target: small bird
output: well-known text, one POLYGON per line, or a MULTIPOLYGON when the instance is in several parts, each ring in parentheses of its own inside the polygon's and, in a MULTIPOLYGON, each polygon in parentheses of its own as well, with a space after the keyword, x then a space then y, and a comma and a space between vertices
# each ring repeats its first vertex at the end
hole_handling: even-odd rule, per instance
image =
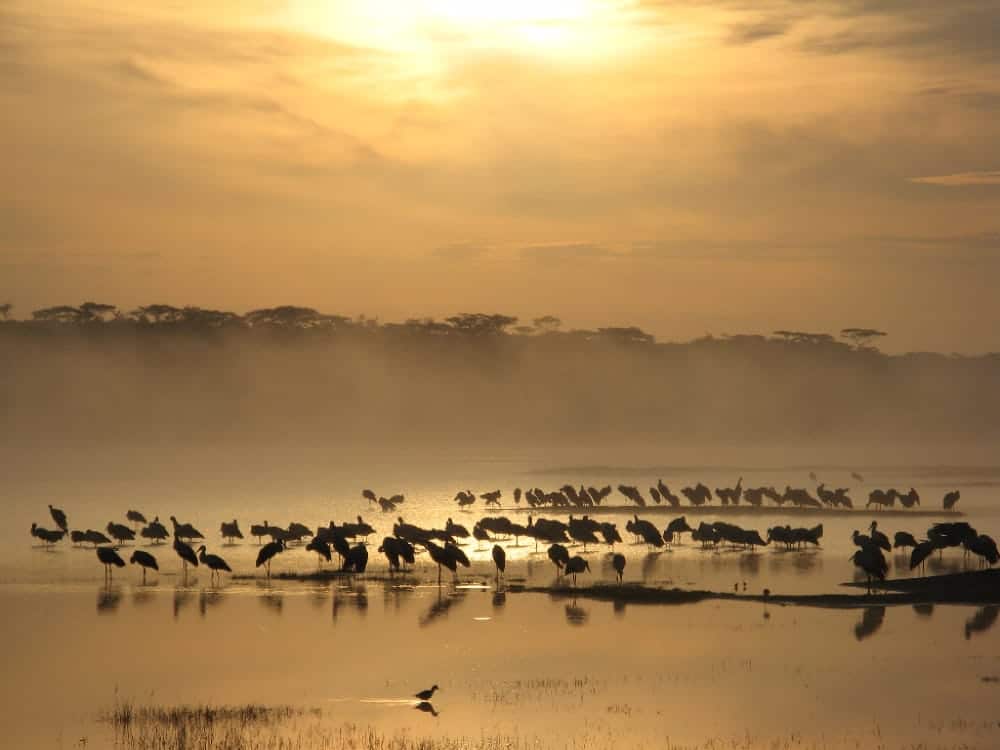
POLYGON ((492 557, 496 567, 497 573, 497 578, 498 578, 505 573, 506 558, 505 551, 500 545, 495 544, 492 549, 492 557))
POLYGON ((415 697, 421 701, 430 701, 434 694, 439 688, 438 684, 434 684, 431 688, 423 690, 415 694, 415 697))
POLYGON ((615 553, 612 559, 612 565, 616 571, 619 585, 623 582, 623 574, 626 563, 626 559, 624 555, 620 553, 615 553))
POLYGON ((126 564, 114 549, 109 547, 98 547, 96 553, 99 560, 105 567, 105 575, 109 580, 112 576, 112 566, 117 567, 124 567, 126 564))
POLYGON ((155 557, 150 553, 140 550, 135 550, 130 558, 130 563, 140 565, 143 572, 143 583, 146 583, 146 573, 147 569, 159 570, 158 563, 155 557))
POLYGON ((126 519, 131 523, 144 525, 148 523, 146 517, 141 512, 131 509, 126 512, 126 519))
POLYGON ((573 584, 576 585, 577 578, 577 574, 586 571, 590 572, 589 564, 586 559, 581 556, 577 555, 571 558, 566 565, 564 572, 573 576, 573 584))

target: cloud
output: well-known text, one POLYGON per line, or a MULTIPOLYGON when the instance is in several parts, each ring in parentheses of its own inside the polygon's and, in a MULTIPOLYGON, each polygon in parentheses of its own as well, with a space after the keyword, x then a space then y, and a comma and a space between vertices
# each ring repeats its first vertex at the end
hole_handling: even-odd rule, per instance
POLYGON ((1000 185, 1000 170, 993 170, 989 171, 980 171, 911 178, 910 182, 948 187, 985 186, 1000 185))
POLYGON ((489 246, 471 242, 461 242, 442 246, 435 249, 431 252, 431 256, 438 259, 451 262, 459 262, 472 260, 484 256, 489 250, 489 246))
POLYGON ((534 245, 521 248, 519 254, 522 259, 556 263, 572 262, 621 257, 606 246, 593 243, 556 243, 534 245))
POLYGON ((740 45, 751 44, 761 41, 785 35, 791 29, 791 23, 783 20, 773 19, 750 23, 736 24, 730 27, 730 33, 727 41, 731 44, 740 45))

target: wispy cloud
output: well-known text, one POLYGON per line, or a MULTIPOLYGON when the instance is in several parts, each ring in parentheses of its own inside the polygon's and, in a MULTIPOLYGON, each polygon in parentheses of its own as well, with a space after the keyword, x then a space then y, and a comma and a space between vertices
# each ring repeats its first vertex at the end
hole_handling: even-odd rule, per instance
POLYGON ((969 172, 941 175, 927 176, 912 178, 910 182, 948 187, 958 187, 992 185, 1000 185, 1000 170, 969 172))

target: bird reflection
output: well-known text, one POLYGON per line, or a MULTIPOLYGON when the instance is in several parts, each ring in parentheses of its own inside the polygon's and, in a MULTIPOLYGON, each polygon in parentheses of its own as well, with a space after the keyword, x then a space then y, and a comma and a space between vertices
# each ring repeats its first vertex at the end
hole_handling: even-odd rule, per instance
POLYGON ((757 553, 741 554, 738 562, 739 570, 747 575, 754 576, 759 575, 761 555, 757 553))
POLYGON ((431 714, 432 716, 437 717, 439 713, 430 701, 421 701, 415 705, 414 708, 419 711, 431 714))
POLYGON ((431 624, 436 620, 447 615, 451 608, 464 600, 465 596, 464 592, 453 590, 446 594, 439 588, 436 599, 418 621, 419 627, 425 627, 431 624))
POLYGON ((189 604, 192 597, 190 590, 179 589, 175 589, 173 597, 173 615, 174 619, 177 619, 182 608, 189 604))
POLYGON ((943 558, 940 556, 932 556, 926 560, 926 565, 931 574, 935 575, 952 574, 961 572, 964 570, 962 558, 943 558))
POLYGON ((492 605, 494 609, 502 609, 506 604, 506 589, 499 589, 492 595, 492 605))
POLYGON ((258 597, 258 598, 262 605, 279 615, 283 612, 284 598, 282 592, 271 592, 258 597))
POLYGON ((210 607, 218 606, 223 600, 223 596, 220 591, 211 590, 213 591, 201 590, 199 597, 199 614, 203 619, 210 607))
POLYGON ((647 582, 652 577, 660 557, 660 553, 656 553, 650 552, 645 555, 642 561, 640 574, 643 582, 647 582))
POLYGON ((965 623, 965 639, 968 641, 973 633, 982 633, 987 631, 994 626, 1000 614, 1000 606, 996 605, 988 605, 978 609, 965 623))
POLYGON ((152 602, 155 597, 154 592, 147 587, 138 587, 132 589, 132 602, 134 606, 144 606, 152 602))
POLYGON ((617 598, 613 603, 613 611, 616 616, 621 617, 625 616, 626 608, 626 602, 617 598))
POLYGON ((572 603, 565 605, 565 614, 567 622, 572 625, 581 626, 586 624, 589 617, 589 613, 586 609, 579 607, 574 599, 572 603))
POLYGON ((934 603, 921 603, 919 604, 913 604, 912 607, 913 611, 919 616, 924 617, 930 617, 934 611, 934 603))
POLYGON ((98 591, 97 604, 97 610, 98 614, 112 614, 117 611, 122 599, 121 591, 119 587, 109 587, 102 588, 98 591))
POLYGON ((863 640, 871 636, 879 630, 883 623, 886 609, 884 606, 876 606, 872 607, 866 607, 863 611, 861 620, 855 624, 854 631, 855 638, 859 641, 863 640))

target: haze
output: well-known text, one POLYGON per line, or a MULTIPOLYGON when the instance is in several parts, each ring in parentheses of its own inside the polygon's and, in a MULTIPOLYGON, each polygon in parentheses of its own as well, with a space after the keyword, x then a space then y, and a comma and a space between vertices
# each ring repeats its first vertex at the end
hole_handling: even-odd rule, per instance
POLYGON ((867 3, 839 0, 740 2, 555 0, 497 5, 440 1, 413 3, 252 0, 199 2, 8 0, 0 9, 0 136, 6 145, 0 197, 0 293, 23 315, 39 307, 97 299, 127 308, 156 301, 238 310, 288 303, 389 321, 483 310, 529 318, 554 313, 574 327, 637 325, 665 340, 790 328, 831 332, 856 324, 889 330, 884 349, 981 352, 997 350, 1000 188, 1000 3, 976 0, 867 3))

